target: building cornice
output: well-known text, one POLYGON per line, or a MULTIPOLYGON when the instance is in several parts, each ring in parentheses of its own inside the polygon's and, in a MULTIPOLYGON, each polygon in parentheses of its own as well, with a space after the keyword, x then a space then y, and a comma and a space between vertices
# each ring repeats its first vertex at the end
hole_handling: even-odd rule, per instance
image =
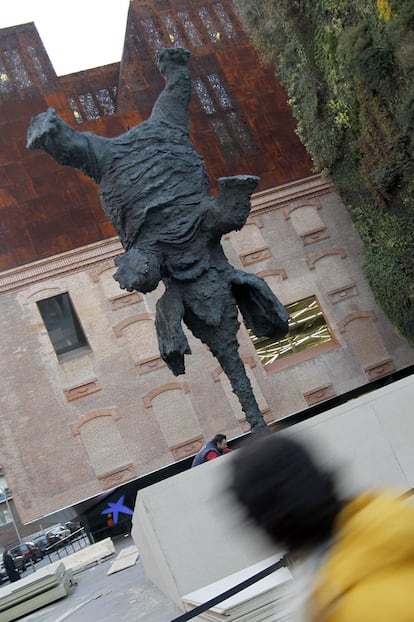
MULTIPOLYGON (((28 264, 0 272, 0 293, 10 292, 24 288, 35 283, 81 271, 109 260, 123 252, 122 247, 117 237, 108 239, 28 264)), ((299 201, 309 200, 315 197, 332 192, 335 188, 331 179, 317 175, 309 177, 285 184, 252 195, 252 208, 250 213, 251 217, 280 208, 299 201)))
POLYGON ((0 293, 15 291, 44 280, 58 277, 72 273, 78 272, 113 258, 123 252, 123 250, 118 238, 114 237, 60 254, 28 264, 23 265, 0 273, 0 293))
POLYGON ((316 197, 332 192, 336 188, 330 178, 318 174, 274 187, 261 192, 255 193, 252 197, 252 208, 250 214, 252 216, 271 211, 299 201, 309 200, 316 197))

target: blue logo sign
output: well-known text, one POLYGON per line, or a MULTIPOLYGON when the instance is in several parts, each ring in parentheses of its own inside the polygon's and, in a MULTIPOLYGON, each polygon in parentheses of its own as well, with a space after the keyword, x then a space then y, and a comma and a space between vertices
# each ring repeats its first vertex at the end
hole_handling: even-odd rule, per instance
POLYGON ((118 523, 119 514, 121 513, 133 516, 133 511, 128 507, 124 505, 124 499, 125 495, 122 495, 115 504, 108 501, 108 508, 102 511, 101 514, 113 514, 114 525, 118 523))

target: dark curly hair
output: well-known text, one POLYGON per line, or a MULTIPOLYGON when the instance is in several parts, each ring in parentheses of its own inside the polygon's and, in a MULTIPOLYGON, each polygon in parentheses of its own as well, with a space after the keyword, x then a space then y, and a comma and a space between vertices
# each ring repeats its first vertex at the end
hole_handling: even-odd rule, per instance
POLYGON ((342 503, 336 493, 333 476, 319 468, 306 448, 283 434, 277 432, 269 435, 259 437, 252 437, 246 445, 236 452, 231 464, 232 472, 231 488, 252 519, 279 545, 284 546, 289 553, 316 546, 331 537, 336 517, 341 509, 342 503))

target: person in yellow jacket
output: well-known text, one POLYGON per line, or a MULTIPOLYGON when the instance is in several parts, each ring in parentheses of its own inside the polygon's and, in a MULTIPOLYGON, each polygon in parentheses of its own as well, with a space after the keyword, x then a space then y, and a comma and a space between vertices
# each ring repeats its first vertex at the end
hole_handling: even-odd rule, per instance
POLYGON ((414 622, 414 505, 408 499, 388 491, 369 491, 349 500, 342 500, 337 491, 333 475, 324 471, 317 463, 307 448, 281 433, 275 433, 261 438, 256 438, 236 452, 232 461, 232 490, 253 520, 266 531, 277 545, 284 547, 291 555, 293 576, 298 567, 297 588, 297 611, 292 619, 306 622, 414 622))

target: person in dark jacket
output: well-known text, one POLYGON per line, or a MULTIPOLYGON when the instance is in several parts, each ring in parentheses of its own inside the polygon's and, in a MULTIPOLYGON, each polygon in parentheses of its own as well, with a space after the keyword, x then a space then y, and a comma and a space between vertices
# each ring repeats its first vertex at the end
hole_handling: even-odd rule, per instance
POLYGON ((3 554, 3 559, 4 567, 9 578, 10 582, 14 582, 20 579, 20 574, 16 568, 15 563, 10 550, 5 550, 3 554))
POLYGON ((222 455, 231 451, 227 446, 227 439, 226 435, 222 434, 216 434, 214 438, 210 441, 204 445, 194 458, 192 463, 192 467, 194 467, 216 458, 222 455))

